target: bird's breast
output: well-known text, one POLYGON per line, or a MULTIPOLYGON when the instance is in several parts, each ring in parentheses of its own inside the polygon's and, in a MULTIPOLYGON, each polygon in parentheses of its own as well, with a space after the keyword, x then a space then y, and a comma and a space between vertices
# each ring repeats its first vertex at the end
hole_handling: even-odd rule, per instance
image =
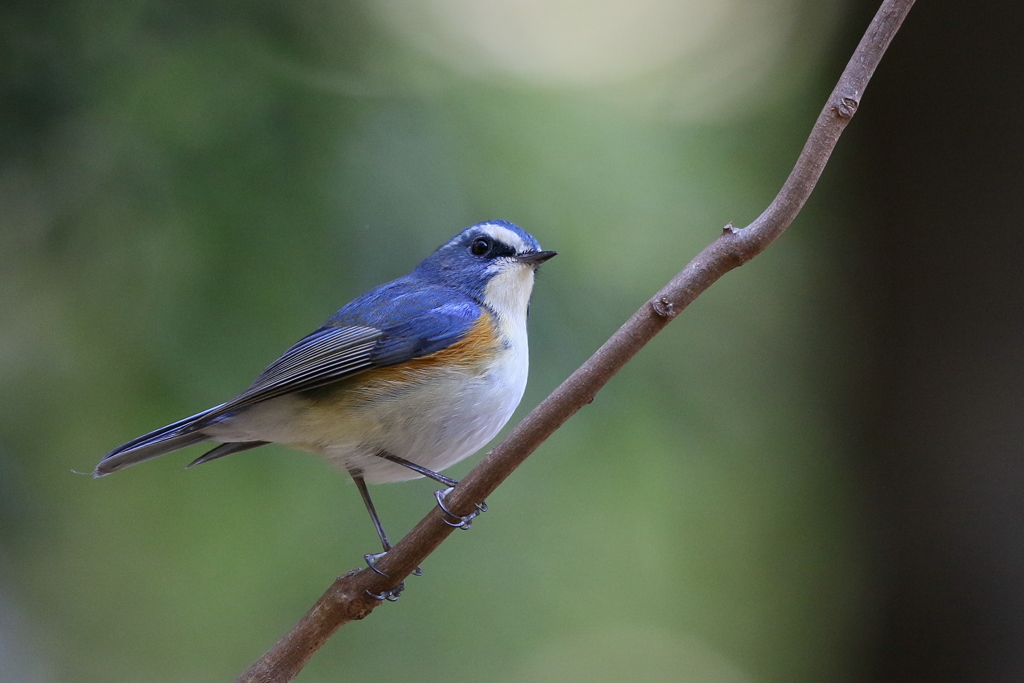
POLYGON ((524 391, 528 369, 528 350, 525 337, 515 326, 509 325, 500 317, 485 311, 461 340, 435 353, 392 366, 367 371, 340 385, 337 391, 330 392, 329 401, 347 404, 351 407, 398 403, 405 407, 421 403, 460 404, 475 402, 484 413, 496 403, 503 405, 513 396, 516 404, 524 391))
POLYGON ((486 311, 463 339, 434 354, 389 367, 370 370, 314 393, 306 399, 299 428, 293 435, 293 446, 324 453, 331 460, 347 469, 360 469, 368 482, 399 481, 419 476, 410 471, 371 454, 377 450, 385 450, 438 472, 478 450, 497 434, 514 412, 524 392, 528 370, 528 350, 514 330, 503 334, 500 318, 486 311))

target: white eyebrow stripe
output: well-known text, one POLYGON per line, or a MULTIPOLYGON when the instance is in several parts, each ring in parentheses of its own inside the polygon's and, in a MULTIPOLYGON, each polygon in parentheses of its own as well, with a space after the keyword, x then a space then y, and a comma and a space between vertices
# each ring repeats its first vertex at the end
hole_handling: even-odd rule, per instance
POLYGON ((491 237, 513 248, 517 254, 529 250, 528 246, 518 234, 511 230, 500 225, 494 224, 484 224, 481 228, 491 237))

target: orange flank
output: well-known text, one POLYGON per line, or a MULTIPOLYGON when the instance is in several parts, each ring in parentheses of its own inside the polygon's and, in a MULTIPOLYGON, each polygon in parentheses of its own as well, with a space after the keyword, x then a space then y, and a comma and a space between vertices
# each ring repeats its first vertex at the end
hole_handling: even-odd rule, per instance
POLYGON ((324 400, 336 404, 340 402, 351 406, 380 397, 403 386, 433 377, 442 372, 459 371, 463 372, 482 371, 485 364, 492 360, 502 344, 492 315, 485 310, 463 339, 432 354, 403 362, 398 365, 367 370, 350 378, 314 391, 314 402, 324 400), (345 391, 334 391, 343 387, 345 391))
POLYGON ((468 369, 484 364, 493 359, 500 342, 492 315, 485 311, 479 318, 463 339, 435 353, 408 361, 398 365, 371 370, 358 376, 360 382, 387 381, 408 381, 416 379, 418 375, 441 369, 455 368, 468 369))

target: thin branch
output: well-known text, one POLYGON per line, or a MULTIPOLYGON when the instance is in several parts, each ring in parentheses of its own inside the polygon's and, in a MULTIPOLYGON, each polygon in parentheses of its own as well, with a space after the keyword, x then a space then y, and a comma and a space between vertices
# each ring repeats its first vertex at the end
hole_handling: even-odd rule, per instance
MULTIPOLYGON (((455 514, 468 514, 497 488, 532 452, 579 409, 593 400, 597 392, 652 338, 722 275, 752 259, 783 233, 802 208, 820 176, 840 136, 857 109, 865 89, 879 61, 915 0, 884 0, 820 114, 792 172, 771 205, 750 225, 740 230, 727 225, 722 234, 628 320, 604 345, 536 408, 466 476, 444 502, 455 514)), ((380 574, 368 568, 352 571, 339 578, 287 635, 237 679, 237 683, 282 683, 292 680, 310 658, 342 624, 365 617, 381 602, 370 596, 398 586, 455 529, 444 521, 444 513, 436 507, 377 564, 380 574)))

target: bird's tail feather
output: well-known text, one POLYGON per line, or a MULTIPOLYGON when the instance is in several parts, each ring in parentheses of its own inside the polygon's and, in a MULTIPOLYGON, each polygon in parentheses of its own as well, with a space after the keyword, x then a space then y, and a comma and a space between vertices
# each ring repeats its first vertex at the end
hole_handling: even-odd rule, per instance
POLYGON ((94 472, 94 477, 100 477, 128 466, 169 453, 174 451, 210 439, 207 435, 200 432, 192 432, 173 436, 168 436, 150 443, 126 449, 123 447, 108 454, 97 466, 94 472))
POLYGON ((94 476, 99 477, 123 468, 209 439, 210 437, 201 431, 204 417, 221 407, 220 405, 166 426, 136 438, 113 450, 102 459, 94 471, 94 476))
POLYGON ((227 442, 220 445, 209 451, 186 466, 186 468, 205 463, 231 454, 265 445, 270 442, 262 441, 250 441, 248 442, 227 442))

